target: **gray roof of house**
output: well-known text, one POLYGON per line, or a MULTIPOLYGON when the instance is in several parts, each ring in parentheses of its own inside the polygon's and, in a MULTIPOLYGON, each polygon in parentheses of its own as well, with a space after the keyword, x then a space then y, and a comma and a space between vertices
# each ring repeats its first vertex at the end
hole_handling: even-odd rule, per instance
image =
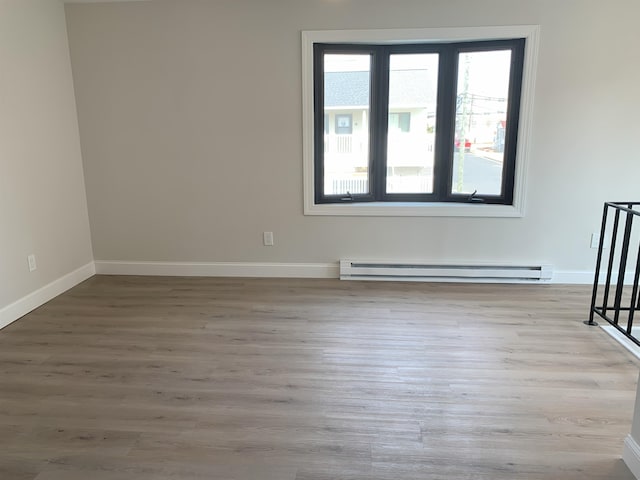
MULTIPOLYGON (((390 84, 392 89, 390 93, 390 106, 395 107, 424 107, 435 103, 436 89, 430 78, 432 74, 427 70, 391 70, 390 75, 390 84)), ((325 107, 365 106, 369 104, 369 72, 363 71, 355 71, 353 72, 325 72, 325 107)))

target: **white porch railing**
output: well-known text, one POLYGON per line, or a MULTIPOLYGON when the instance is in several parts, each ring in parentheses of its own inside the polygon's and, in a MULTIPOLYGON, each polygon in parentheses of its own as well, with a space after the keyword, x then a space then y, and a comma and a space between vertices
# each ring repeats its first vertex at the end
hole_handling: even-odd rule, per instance
MULTIPOLYGON (((422 167, 432 165, 434 148, 434 135, 419 133, 393 133, 388 136, 387 153, 387 164, 392 167, 409 166, 418 166, 422 167)), ((324 147, 325 161, 336 161, 345 162, 347 156, 351 157, 348 161, 355 165, 365 166, 368 162, 366 157, 369 150, 369 139, 367 134, 324 134, 324 147)))
POLYGON ((325 185, 325 190, 327 194, 345 194, 348 192, 351 194, 363 194, 368 193, 368 178, 335 178, 333 179, 328 179, 328 185, 325 185))
MULTIPOLYGON (((387 193, 431 193, 433 188, 433 181, 432 176, 391 176, 387 177, 387 193)), ((325 184, 325 192, 329 195, 345 194, 348 192, 351 194, 361 194, 368 193, 369 184, 367 177, 357 178, 337 178, 328 178, 325 184)))
POLYGON ((344 154, 361 153, 367 150, 368 143, 366 135, 342 134, 330 134, 324 136, 324 150, 325 154, 344 154))

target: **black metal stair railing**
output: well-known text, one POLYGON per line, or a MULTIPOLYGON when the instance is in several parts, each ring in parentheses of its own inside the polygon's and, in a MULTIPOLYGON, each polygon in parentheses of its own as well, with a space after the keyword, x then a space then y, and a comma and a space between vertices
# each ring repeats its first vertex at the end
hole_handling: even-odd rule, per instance
POLYGON ((640 275, 640 226, 635 227, 638 223, 640 212, 638 208, 640 202, 606 202, 604 205, 589 318, 585 323, 589 325, 598 325, 594 320, 595 314, 605 320, 635 343, 640 345, 640 340, 633 335, 633 324, 636 311, 640 309, 640 298, 638 294, 640 275), (603 270, 604 252, 609 250, 603 284, 601 284, 603 270), (613 305, 610 301, 613 286, 613 305), (600 287, 604 288, 599 298, 600 287), (609 217, 613 217, 612 225, 609 217))

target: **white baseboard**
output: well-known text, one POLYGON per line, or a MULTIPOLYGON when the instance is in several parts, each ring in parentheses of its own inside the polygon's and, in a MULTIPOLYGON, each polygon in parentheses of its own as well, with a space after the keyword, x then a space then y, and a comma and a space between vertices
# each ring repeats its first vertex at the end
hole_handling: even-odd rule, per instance
POLYGON ((41 288, 10 304, 0 309, 0 328, 3 328, 57 296, 96 274, 94 262, 91 262, 55 280, 41 288))
POLYGON ((585 285, 593 284, 594 278, 594 271, 557 271, 559 272, 554 272, 550 283, 559 284, 587 284, 585 285))
POLYGON ((208 263, 186 262, 137 262, 115 261, 95 261, 96 274, 115 275, 142 275, 165 276, 196 276, 229 277, 314 278, 338 278, 338 263, 268 263, 246 262, 222 262, 208 263))
MULTIPOLYGON (((583 284, 592 285, 594 280, 594 271, 561 271, 553 273, 551 283, 560 284, 583 284)), ((632 285, 634 280, 633 272, 626 272, 624 281, 625 285, 632 285)), ((604 270, 600 273, 599 284, 604 284, 606 280, 606 271, 604 270)), ((615 284, 617 277, 617 272, 614 272, 612 278, 612 284, 615 284)))
MULTIPOLYGON (((118 261, 96 261, 89 263, 18 300, 0 309, 0 329, 4 327, 74 286, 96 274, 115 275, 189 276, 292 278, 339 278, 339 262, 329 263, 271 263, 249 262, 216 262, 212 263, 190 262, 140 262, 118 261)), ((589 284, 593 283, 593 272, 565 272, 555 272, 550 283, 589 284)))
MULTIPOLYGON (((96 274, 114 275, 186 276, 239 277, 304 278, 339 278, 339 262, 323 263, 271 263, 247 262, 174 262, 122 261, 95 260, 96 274)), ((551 281, 543 283, 568 284, 583 284, 588 285, 593 283, 593 272, 585 271, 560 271, 554 273, 551 281)))
POLYGON ((633 437, 630 435, 628 435, 624 442, 623 456, 622 457, 625 463, 636 479, 640 478, 640 447, 633 437))

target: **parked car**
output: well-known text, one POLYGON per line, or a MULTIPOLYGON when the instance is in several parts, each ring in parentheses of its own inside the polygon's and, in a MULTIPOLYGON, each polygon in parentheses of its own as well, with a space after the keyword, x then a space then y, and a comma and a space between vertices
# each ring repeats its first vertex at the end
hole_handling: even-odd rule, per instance
MULTIPOLYGON (((468 139, 465 139, 464 146, 465 150, 469 150, 471 147, 472 142, 468 139)), ((455 148, 458 149, 460 148, 461 143, 459 139, 455 139, 455 148)))

